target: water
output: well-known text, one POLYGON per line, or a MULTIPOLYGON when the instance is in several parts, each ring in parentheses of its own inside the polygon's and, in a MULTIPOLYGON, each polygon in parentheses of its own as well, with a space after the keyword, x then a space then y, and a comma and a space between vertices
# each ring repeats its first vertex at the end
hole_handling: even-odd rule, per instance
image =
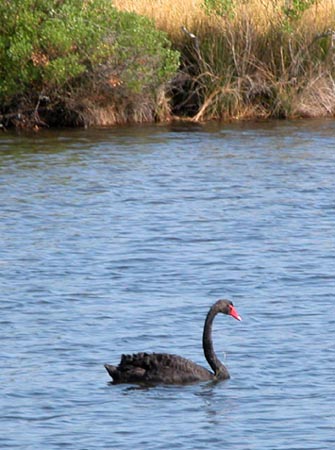
POLYGON ((335 123, 331 121, 305 121, 196 127, 152 126, 104 130, 43 132, 35 135, 2 134, 0 168, 0 221, 1 348, 0 447, 14 449, 143 449, 316 450, 335 449, 335 327, 334 304, 335 282, 335 188, 335 123), (200 345, 203 321, 210 304, 219 298, 231 298, 244 321, 238 322, 228 317, 217 317, 214 329, 215 348, 231 372, 231 380, 218 384, 142 388, 126 385, 111 386, 102 363, 117 363, 121 353, 153 350, 180 354, 206 366, 200 345))

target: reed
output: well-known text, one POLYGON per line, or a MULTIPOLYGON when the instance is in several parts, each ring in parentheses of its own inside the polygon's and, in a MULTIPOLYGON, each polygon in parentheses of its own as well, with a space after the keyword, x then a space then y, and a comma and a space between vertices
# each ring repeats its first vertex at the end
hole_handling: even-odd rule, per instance
POLYGON ((308 117, 333 115, 335 111, 335 0, 285 0, 215 1, 185 0, 178 2, 171 0, 116 0, 112 3, 118 8, 134 11, 152 18, 157 27, 167 32, 175 47, 182 51, 182 68, 173 85, 174 112, 179 115, 191 116, 194 121, 222 118, 308 117), (224 5, 224 10, 216 8, 224 5))

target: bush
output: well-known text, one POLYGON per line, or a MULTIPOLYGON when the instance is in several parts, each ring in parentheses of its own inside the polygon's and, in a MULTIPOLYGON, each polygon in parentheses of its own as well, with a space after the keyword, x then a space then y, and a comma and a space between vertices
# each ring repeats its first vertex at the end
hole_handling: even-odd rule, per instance
MULTIPOLYGON (((94 123, 94 108, 108 108, 112 110, 120 106, 120 97, 128 114, 123 113, 122 121, 133 120, 136 116, 136 104, 145 105, 153 118, 157 114, 158 106, 157 100, 162 88, 174 75, 178 67, 179 54, 172 50, 164 32, 157 31, 149 19, 130 13, 120 12, 111 6, 111 0, 3 0, 0 5, 0 111, 8 117, 15 117, 17 111, 33 110, 33 120, 37 120, 41 102, 45 102, 44 116, 49 121, 61 124, 65 122, 94 123)), ((118 121, 118 117, 114 113, 112 121, 118 121)))
POLYGON ((234 17, 234 0, 204 0, 204 4, 203 5, 205 10, 207 14, 216 14, 220 16, 234 17))

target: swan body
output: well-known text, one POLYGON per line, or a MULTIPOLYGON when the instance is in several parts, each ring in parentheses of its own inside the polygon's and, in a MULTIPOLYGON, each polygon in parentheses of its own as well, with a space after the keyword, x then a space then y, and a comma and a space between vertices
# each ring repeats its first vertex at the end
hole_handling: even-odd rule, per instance
POLYGON ((162 353, 139 353, 131 355, 122 355, 120 363, 117 367, 115 366, 106 364, 105 367, 109 374, 113 379, 113 383, 134 383, 157 384, 186 384, 196 382, 200 380, 209 380, 213 379, 213 374, 205 368, 187 359, 177 355, 162 353))
POLYGON ((206 359, 213 371, 213 372, 187 359, 177 355, 162 353, 139 353, 131 355, 122 355, 121 360, 118 366, 105 364, 106 370, 113 379, 113 384, 124 383, 136 383, 153 385, 160 384, 186 384, 211 380, 215 381, 227 379, 230 377, 228 370, 221 362, 216 355, 213 348, 212 337, 212 324, 215 317, 218 313, 230 315, 239 321, 241 319, 231 301, 227 300, 218 300, 210 309, 207 315, 204 326, 203 335, 203 348, 206 359))

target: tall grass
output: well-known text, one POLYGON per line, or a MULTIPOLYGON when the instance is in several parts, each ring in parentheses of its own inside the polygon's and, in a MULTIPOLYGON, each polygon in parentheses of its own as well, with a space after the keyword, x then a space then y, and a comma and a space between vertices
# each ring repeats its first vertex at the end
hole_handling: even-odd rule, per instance
POLYGON ((177 115, 189 115, 196 121, 218 118, 293 117, 307 117, 333 115, 335 111, 335 0, 249 0, 220 0, 213 1, 189 0, 178 2, 171 0, 116 0, 112 3, 119 8, 134 11, 152 18, 158 27, 167 32, 175 47, 182 51, 182 71, 175 80, 172 92, 174 100, 174 110, 177 115), (215 8, 223 4, 225 9, 215 8))

